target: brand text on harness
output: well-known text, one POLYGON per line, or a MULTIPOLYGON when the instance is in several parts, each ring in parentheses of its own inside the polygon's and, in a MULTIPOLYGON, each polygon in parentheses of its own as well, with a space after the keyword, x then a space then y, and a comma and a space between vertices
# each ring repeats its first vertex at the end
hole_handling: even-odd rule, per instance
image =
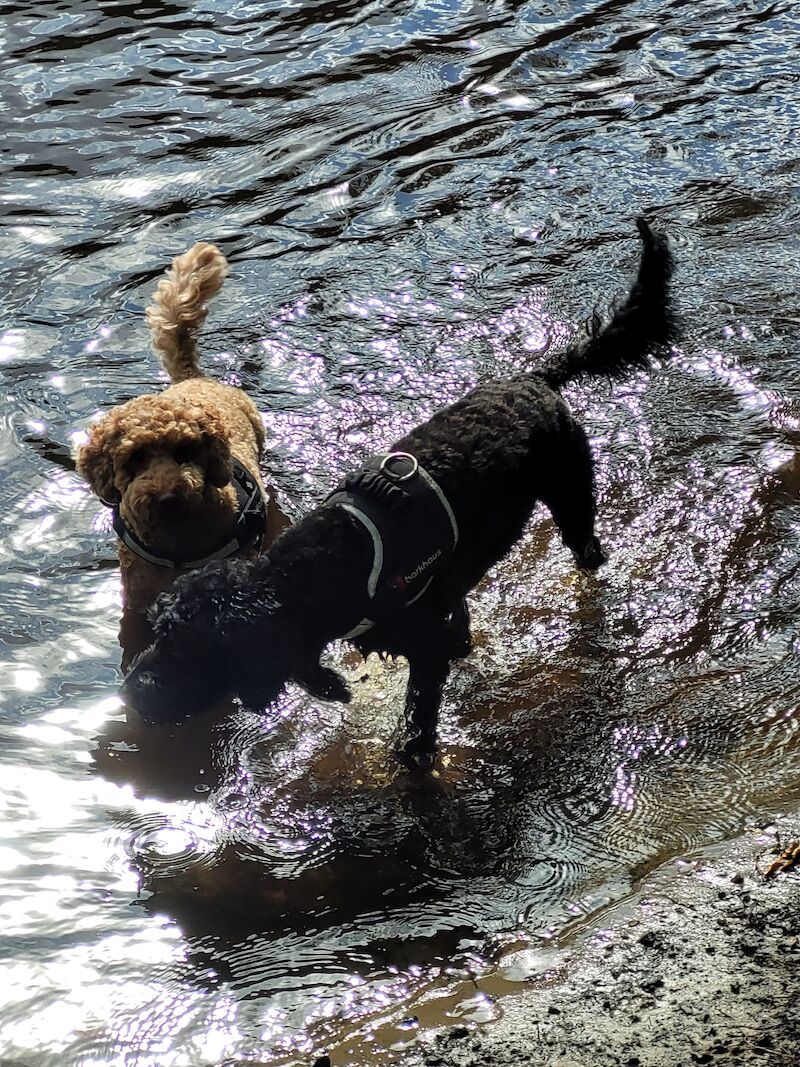
POLYGON ((438 548, 428 559, 421 561, 416 568, 410 574, 404 575, 404 579, 408 584, 415 579, 436 561, 442 554, 442 549, 438 548))

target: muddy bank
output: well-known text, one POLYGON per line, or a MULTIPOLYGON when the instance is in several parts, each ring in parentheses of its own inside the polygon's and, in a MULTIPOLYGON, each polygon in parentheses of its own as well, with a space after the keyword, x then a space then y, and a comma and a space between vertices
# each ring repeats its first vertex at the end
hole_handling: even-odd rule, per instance
POLYGON ((772 852, 776 829, 783 844, 800 839, 800 816, 796 815, 658 870, 644 882, 634 899, 610 913, 601 926, 571 947, 563 967, 516 997, 504 998, 502 1019, 484 1029, 457 1027, 422 1042, 402 1060, 403 1067, 514 1067, 521 1064, 554 1067, 688 1067, 693 1064, 749 1065, 760 1062, 775 1067, 792 1067, 800 1062, 800 867, 765 878, 763 874, 777 856, 772 852))

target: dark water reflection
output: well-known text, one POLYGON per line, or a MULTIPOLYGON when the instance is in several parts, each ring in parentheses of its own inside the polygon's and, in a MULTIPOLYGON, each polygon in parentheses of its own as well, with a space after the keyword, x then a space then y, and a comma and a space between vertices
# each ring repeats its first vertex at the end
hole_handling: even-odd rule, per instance
POLYGON ((340 1049, 336 1063, 391 1062, 414 1034, 395 1025, 412 1011, 429 1020, 490 1017, 498 1005, 450 990, 459 977, 483 973, 506 943, 531 940, 527 974, 555 959, 545 940, 624 894, 647 868, 798 802, 800 780, 797 656, 800 474, 793 463, 800 416, 797 72, 800 21, 791 3, 474 3, 76 2, 1 4, 3 162, 0 489, 2 747, 0 1056, 37 1065, 303 1063, 327 1043, 340 1049), (317 705, 294 694, 264 718, 225 709, 168 733, 129 722, 117 704, 119 587, 108 523, 59 450, 98 411, 161 383, 147 346, 142 309, 167 259, 201 238, 220 242, 234 271, 210 318, 203 345, 210 371, 247 387, 264 412, 270 436, 269 473, 289 514, 297 517, 353 462, 483 376, 533 365, 626 281, 637 255, 632 216, 645 208, 673 235, 687 336, 673 365, 619 387, 573 391, 598 455, 602 534, 614 556, 598 580, 574 574, 545 517, 473 598, 477 652, 454 673, 443 717, 444 755, 439 779, 413 784, 387 758, 400 713, 403 667, 347 660, 359 696, 349 709, 317 705))

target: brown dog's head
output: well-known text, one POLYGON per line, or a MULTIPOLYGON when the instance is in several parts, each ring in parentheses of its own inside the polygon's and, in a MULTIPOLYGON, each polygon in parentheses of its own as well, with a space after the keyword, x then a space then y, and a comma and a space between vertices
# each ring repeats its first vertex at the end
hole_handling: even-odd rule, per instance
POLYGON ((180 397, 142 395, 112 410, 88 429, 89 439, 77 452, 77 468, 96 494, 107 504, 117 505, 125 524, 146 544, 187 554, 199 535, 207 539, 216 527, 230 521, 230 512, 235 509, 235 494, 229 485, 232 475, 231 457, 221 416, 205 403, 202 407, 180 397))

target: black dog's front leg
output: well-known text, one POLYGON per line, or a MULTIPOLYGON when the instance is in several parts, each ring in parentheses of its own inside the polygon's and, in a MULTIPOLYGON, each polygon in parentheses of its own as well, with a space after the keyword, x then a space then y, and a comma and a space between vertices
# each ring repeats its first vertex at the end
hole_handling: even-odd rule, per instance
POLYGON ((405 755, 431 755, 435 752, 439 711, 444 687, 449 673, 450 661, 467 657, 471 649, 470 616, 466 599, 461 599, 453 611, 442 619, 428 620, 416 630, 414 644, 405 648, 405 654, 409 663, 409 678, 406 696, 405 714, 409 737, 404 746, 405 755))
POLYGON ((443 690, 449 671, 449 657, 443 649, 440 655, 417 655, 409 659, 410 672, 406 697, 405 713, 409 736, 404 746, 405 754, 412 755, 423 753, 432 754, 435 750, 438 719, 443 690))
POLYGON ((417 640, 406 653, 409 664, 409 677, 406 698, 405 713, 409 737, 404 746, 405 754, 412 755, 424 753, 431 754, 435 751, 438 719, 443 690, 449 673, 449 666, 453 653, 454 634, 448 621, 443 621, 435 627, 425 627, 424 640, 417 640))
POLYGON ((462 599, 452 613, 447 624, 449 636, 449 656, 450 660, 467 658, 472 648, 470 628, 470 614, 466 600, 462 599))

